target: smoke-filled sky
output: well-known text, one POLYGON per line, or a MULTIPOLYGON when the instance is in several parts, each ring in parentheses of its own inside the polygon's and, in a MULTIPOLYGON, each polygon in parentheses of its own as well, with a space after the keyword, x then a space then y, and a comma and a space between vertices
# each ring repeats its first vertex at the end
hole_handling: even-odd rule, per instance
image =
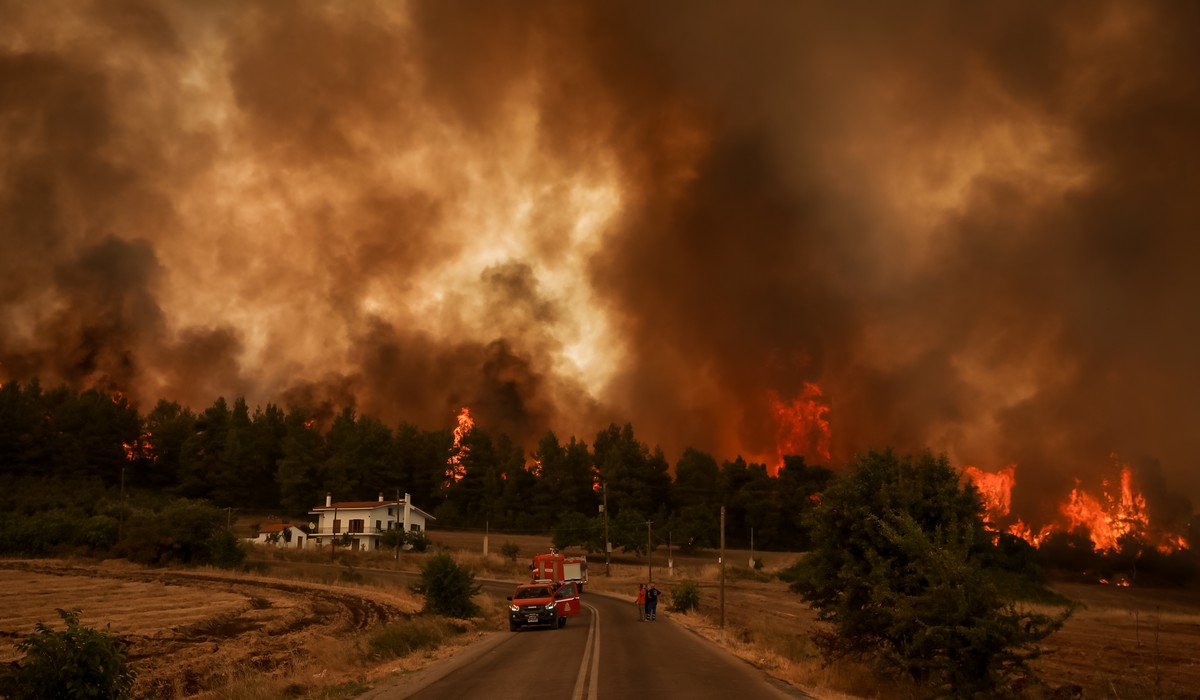
POLYGON ((684 447, 775 463, 780 428, 774 410, 822 392, 834 465, 865 449, 931 450, 987 470, 1017 464, 1018 503, 1115 476, 1115 463, 1135 464, 1147 489, 1200 497, 1200 5, 1180 2, 556 2, 0 1, 0 379, 122 390, 147 411, 160 396, 203 410, 220 394, 257 404, 353 406, 360 414, 447 428, 467 405, 481 427, 510 433, 528 447, 548 429, 589 440, 610 422, 632 422, 638 437, 676 459, 684 447))

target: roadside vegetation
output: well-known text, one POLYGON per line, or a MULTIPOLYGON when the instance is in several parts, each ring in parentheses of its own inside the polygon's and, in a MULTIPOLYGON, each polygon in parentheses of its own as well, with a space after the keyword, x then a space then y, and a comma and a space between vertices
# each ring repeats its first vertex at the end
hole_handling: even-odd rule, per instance
POLYGON ((66 629, 57 630, 44 623, 38 623, 34 632, 18 642, 16 646, 23 654, 23 658, 0 669, 0 696, 12 700, 46 700, 52 698, 67 700, 84 700, 94 698, 110 700, 124 700, 132 697, 136 673, 126 662, 125 645, 117 636, 105 630, 95 630, 80 623, 80 611, 57 609, 66 629))

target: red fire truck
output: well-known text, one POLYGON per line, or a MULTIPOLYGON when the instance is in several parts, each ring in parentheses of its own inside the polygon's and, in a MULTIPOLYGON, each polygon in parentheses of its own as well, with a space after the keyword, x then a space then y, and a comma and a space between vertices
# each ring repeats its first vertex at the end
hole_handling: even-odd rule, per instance
POLYGON ((548 554, 540 554, 533 556, 530 566, 531 582, 536 583, 575 583, 580 594, 588 580, 587 564, 586 557, 582 555, 574 556, 568 556, 552 549, 548 554))

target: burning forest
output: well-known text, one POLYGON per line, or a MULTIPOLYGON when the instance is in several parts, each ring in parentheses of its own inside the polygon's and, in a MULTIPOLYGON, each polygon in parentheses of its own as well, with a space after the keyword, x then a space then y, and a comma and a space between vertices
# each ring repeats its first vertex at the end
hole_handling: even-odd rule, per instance
MULTIPOLYGON (((529 450, 549 430, 587 437, 600 426, 630 422, 673 464, 689 448, 778 470, 789 454, 836 469, 864 449, 931 450, 964 467, 987 500, 994 526, 1038 546, 1057 533, 1087 537, 1097 551, 1118 550, 1131 536, 1167 552, 1186 546, 1193 503, 1200 499, 1200 335, 1191 319, 1200 295, 1200 173, 1198 8, 1167 2, 995 6, 934 2, 868 8, 812 3, 723 4, 610 2, 465 3, 450 1, 313 3, 49 0, 0 6, 0 382, 117 391, 148 412, 160 399, 199 410, 220 396, 305 410, 313 426, 328 427, 342 408, 394 425, 442 426, 456 412, 529 450)), ((131 455, 159 436, 126 438, 131 455)))

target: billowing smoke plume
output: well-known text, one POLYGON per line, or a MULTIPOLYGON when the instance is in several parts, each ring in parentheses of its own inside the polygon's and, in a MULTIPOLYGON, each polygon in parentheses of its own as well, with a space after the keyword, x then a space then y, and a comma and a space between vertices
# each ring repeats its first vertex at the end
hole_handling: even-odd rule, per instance
POLYGON ((0 6, 0 379, 110 387, 146 403, 163 397, 201 408, 221 394, 250 401, 345 406, 388 420, 449 427, 459 407, 469 404, 479 424, 530 444, 547 429, 587 439, 610 421, 628 422, 672 459, 688 445, 728 458, 775 459, 779 428, 772 407, 818 385, 827 404, 833 463, 867 448, 930 449, 987 469, 1017 463, 1018 499, 1065 492, 1073 479, 1112 470, 1112 456, 1145 467, 1147 486, 1200 496, 1200 326, 1195 321, 1200 295, 1200 15, 1186 3, 978 3, 414 2, 315 3, 49 0, 0 6))

